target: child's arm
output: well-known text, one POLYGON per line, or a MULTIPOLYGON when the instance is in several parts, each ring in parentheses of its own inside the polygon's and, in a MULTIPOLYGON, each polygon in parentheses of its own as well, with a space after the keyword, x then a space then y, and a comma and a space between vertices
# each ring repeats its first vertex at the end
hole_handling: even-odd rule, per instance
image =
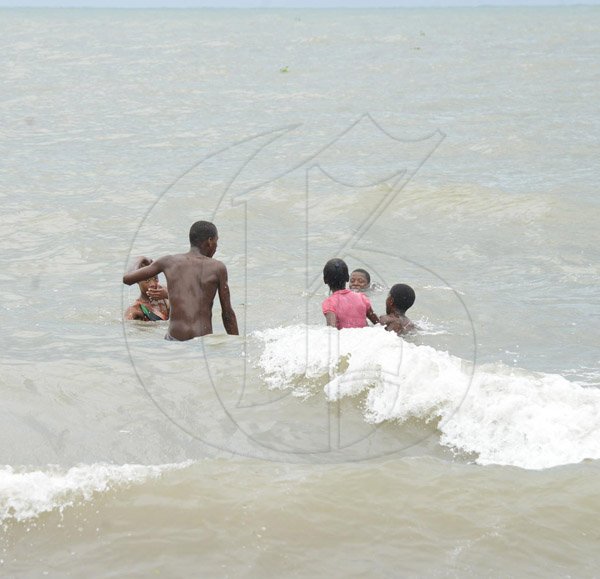
POLYGON ((325 313, 325 315, 327 326, 336 327, 337 329, 337 317, 335 313, 331 311, 329 311, 325 313))
POLYGON ((374 312, 371 306, 369 308, 366 313, 366 317, 374 324, 376 324, 380 323, 380 320, 378 316, 374 312))
POLYGON ((139 306, 136 304, 128 307, 124 314, 124 320, 143 320, 144 316, 139 306))
POLYGON ((374 324, 378 324, 379 322, 379 318, 374 312, 370 301, 364 294, 360 294, 361 297, 365 306, 366 306, 366 317, 374 324))
POLYGON ((337 316, 335 311, 336 307, 336 298, 333 296, 331 296, 322 302, 322 311, 326 319, 327 326, 337 328, 337 316))

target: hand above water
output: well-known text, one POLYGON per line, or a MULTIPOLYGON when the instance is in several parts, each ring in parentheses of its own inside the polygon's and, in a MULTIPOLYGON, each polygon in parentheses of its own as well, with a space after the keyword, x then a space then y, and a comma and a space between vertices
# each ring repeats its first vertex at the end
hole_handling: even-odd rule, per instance
POLYGON ((154 288, 148 288, 147 293, 148 297, 152 300, 168 299, 168 288, 164 287, 159 284, 154 288))

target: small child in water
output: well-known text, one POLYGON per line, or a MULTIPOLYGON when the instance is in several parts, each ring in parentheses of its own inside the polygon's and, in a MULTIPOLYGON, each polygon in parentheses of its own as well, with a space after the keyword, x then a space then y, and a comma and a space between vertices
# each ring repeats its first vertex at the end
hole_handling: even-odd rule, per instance
POLYGON ((365 292, 371 288, 371 282, 370 275, 365 269, 357 268, 350 274, 349 288, 356 292, 365 292))
MULTIPOLYGON (((137 283, 140 290, 140 295, 134 303, 125 311, 124 318, 128 320, 155 321, 165 320, 169 319, 169 307, 167 299, 168 295, 167 289, 160 285, 157 278, 159 277, 155 276, 137 283)), ((134 271, 152 263, 152 259, 144 257, 138 257, 130 271, 134 271)))
POLYGON ((411 287, 405 284, 395 284, 390 290, 389 294, 386 300, 386 314, 379 318, 381 324, 385 325, 386 330, 395 332, 399 335, 404 334, 417 329, 414 323, 406 316, 406 311, 415 303, 415 292, 411 287))
POLYGON ((328 261, 323 270, 323 282, 328 285, 332 294, 322 302, 322 309, 328 325, 339 328, 358 328, 367 326, 367 318, 374 324, 378 323, 379 319, 373 311, 370 301, 364 294, 354 292, 346 288, 346 284, 349 280, 348 267, 343 260, 335 258, 328 261))

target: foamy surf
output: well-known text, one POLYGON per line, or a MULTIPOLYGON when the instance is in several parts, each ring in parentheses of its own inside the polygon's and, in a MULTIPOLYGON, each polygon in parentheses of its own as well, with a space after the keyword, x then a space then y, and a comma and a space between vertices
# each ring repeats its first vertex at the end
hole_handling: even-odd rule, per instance
POLYGON ((0 469, 0 522, 15 521, 23 521, 37 517, 41 514, 55 510, 61 511, 80 502, 92 500, 95 494, 139 484, 159 477, 165 472, 184 468, 190 465, 191 461, 181 463, 158 465, 145 465, 135 464, 113 465, 100 463, 77 465, 66 470, 50 466, 45 470, 27 470, 6 466, 0 469))
POLYGON ((427 346, 419 346, 403 340, 379 327, 338 331, 324 327, 293 326, 268 330, 254 334, 264 345, 258 364, 263 370, 266 383, 272 389, 292 389, 295 395, 308 396, 321 389, 329 401, 360 394, 364 396, 364 417, 367 422, 404 421, 414 418, 428 422, 437 420, 441 444, 474 454, 479 464, 511 465, 531 469, 541 469, 600 457, 600 391, 569 381, 560 375, 535 373, 498 364, 477 368, 465 360, 427 346))

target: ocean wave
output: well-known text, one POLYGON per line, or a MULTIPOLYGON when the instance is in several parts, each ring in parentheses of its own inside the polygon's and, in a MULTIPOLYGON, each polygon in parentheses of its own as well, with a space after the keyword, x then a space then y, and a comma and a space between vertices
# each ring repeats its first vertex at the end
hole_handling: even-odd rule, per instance
POLYGON ((51 466, 44 470, 29 470, 7 466, 0 468, 0 522, 15 521, 23 521, 37 517, 43 513, 57 510, 61 511, 80 502, 92 500, 95 494, 139 484, 159 477, 165 472, 184 468, 190 465, 191 461, 180 463, 157 465, 146 465, 134 464, 114 465, 101 463, 77 465, 66 470, 51 466))
POLYGON ((264 380, 270 389, 291 389, 296 396, 309 396, 321 389, 329 401, 360 395, 365 419, 368 423, 403 422, 414 418, 428 422, 437 421, 441 444, 476 455, 478 464, 512 465, 533 470, 600 458, 600 390, 585 387, 556 374, 534 373, 526 370, 511 368, 499 363, 478 367, 460 358, 427 346, 412 344, 379 327, 343 330, 321 327, 295 326, 271 329, 255 333, 263 348, 258 364, 264 372, 264 380))

